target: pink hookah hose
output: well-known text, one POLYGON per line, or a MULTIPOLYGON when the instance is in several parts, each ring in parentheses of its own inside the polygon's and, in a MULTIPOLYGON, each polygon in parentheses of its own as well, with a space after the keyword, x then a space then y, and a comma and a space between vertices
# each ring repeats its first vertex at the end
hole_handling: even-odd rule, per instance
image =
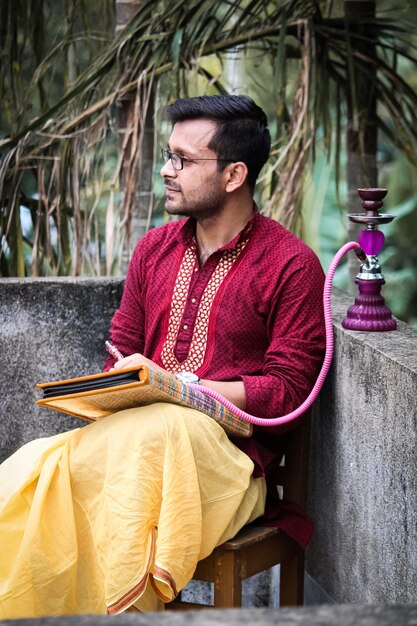
POLYGON ((331 306, 331 290, 334 274, 339 263, 344 254, 350 250, 361 247, 357 242, 348 242, 338 251, 332 260, 326 276, 323 293, 323 302, 325 326, 326 344, 325 357, 319 374, 315 384, 309 395, 306 399, 298 408, 283 416, 275 418, 265 419, 251 415, 240 409, 219 393, 207 387, 190 383, 189 386, 217 400, 236 415, 249 423, 259 426, 275 426, 285 424, 301 416, 312 404, 316 399, 322 387, 330 367, 333 353, 333 328, 331 306))

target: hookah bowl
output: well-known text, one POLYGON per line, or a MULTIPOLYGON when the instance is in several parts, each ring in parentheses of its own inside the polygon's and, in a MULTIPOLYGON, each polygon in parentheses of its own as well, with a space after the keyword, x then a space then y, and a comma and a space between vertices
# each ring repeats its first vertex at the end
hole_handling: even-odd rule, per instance
POLYGON ((380 292, 385 282, 377 256, 383 245, 385 238, 383 233, 377 229, 377 225, 388 223, 394 219, 394 215, 379 213, 379 209, 383 206, 383 200, 387 193, 387 189, 379 188, 364 188, 357 190, 365 212, 361 213, 349 214, 348 218, 355 223, 366 224, 366 229, 361 231, 359 237, 359 244, 368 257, 361 264, 360 270, 355 279, 359 292, 353 305, 348 309, 346 317, 342 321, 342 326, 350 330, 373 331, 386 331, 395 330, 397 326, 396 320, 392 316, 391 310, 385 305, 385 301, 380 292))

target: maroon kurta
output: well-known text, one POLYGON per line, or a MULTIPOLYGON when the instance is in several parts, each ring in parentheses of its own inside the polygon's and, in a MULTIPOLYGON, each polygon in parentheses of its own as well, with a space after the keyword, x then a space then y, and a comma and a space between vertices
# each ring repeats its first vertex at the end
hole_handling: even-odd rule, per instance
MULTIPOLYGON (((130 265, 120 307, 114 315, 111 330, 111 340, 125 356, 138 352, 170 371, 194 371, 202 378, 223 381, 242 380, 246 389, 246 412, 265 418, 279 417, 299 406, 309 394, 322 364, 325 342, 322 298, 324 273, 314 252, 277 222, 256 213, 246 228, 228 244, 211 255, 201 268, 199 264, 195 238, 195 223, 193 219, 176 221, 150 231, 138 243, 130 265)), ((234 440, 256 463, 256 475, 268 473, 281 453, 280 428, 255 427, 251 440, 234 440)), ((104 368, 109 369, 114 362, 109 355, 104 368)))

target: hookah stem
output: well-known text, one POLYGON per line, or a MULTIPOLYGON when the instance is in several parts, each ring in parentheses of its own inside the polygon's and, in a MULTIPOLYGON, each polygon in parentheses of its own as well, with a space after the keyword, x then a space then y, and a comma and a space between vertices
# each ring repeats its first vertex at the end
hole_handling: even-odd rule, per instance
POLYGON ((345 244, 340 249, 333 258, 329 267, 325 280, 323 292, 323 302, 326 340, 326 347, 324 360, 320 372, 311 392, 306 399, 298 408, 283 416, 275 418, 265 419, 251 415, 240 409, 219 393, 207 387, 196 384, 189 384, 189 386, 211 397, 220 402, 236 415, 249 423, 259 426, 275 426, 285 424, 299 417, 310 407, 317 397, 322 387, 330 367, 333 353, 333 330, 331 306, 331 290, 334 274, 341 259, 349 250, 356 249, 362 250, 358 243, 353 241, 345 244))

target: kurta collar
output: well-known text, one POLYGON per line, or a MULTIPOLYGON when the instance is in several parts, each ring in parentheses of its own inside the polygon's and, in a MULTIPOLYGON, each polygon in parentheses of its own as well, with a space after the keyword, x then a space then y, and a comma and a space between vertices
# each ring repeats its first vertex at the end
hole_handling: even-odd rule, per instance
MULTIPOLYGON (((252 216, 246 225, 232 240, 217 250, 219 251, 223 251, 235 248, 241 241, 246 240, 250 237, 259 219, 259 213, 256 205, 254 202, 254 211, 252 216)), ((195 233, 196 227, 196 220, 193 218, 187 218, 184 222, 178 232, 177 239, 188 247, 191 245, 196 243, 195 233)))

